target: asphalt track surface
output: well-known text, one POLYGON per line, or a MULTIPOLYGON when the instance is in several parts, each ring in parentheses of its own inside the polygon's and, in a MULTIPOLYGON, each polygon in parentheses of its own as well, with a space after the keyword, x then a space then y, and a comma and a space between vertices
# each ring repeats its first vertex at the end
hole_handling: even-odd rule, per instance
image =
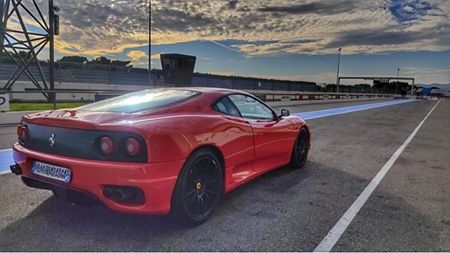
MULTIPOLYGON (((315 251, 450 251, 450 140, 450 101, 421 100, 412 102, 307 119, 312 131, 312 147, 305 169, 295 170, 284 167, 268 173, 226 194, 219 210, 206 223, 194 228, 186 228, 164 217, 151 217, 117 213, 102 206, 79 206, 60 201, 52 196, 51 192, 25 187, 18 177, 9 173, 0 175, 0 251, 315 251)), ((288 108, 291 112, 316 112, 341 107, 360 105, 368 102, 292 106, 288 108)), ((15 127, 0 129, 1 142, 15 140, 15 127)))

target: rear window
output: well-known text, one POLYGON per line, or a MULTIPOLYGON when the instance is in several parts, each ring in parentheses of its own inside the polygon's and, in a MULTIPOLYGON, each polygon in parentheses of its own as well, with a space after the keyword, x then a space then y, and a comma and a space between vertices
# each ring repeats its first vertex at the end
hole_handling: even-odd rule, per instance
POLYGON ((134 113, 151 110, 155 110, 160 108, 169 106, 183 102, 196 96, 200 93, 198 92, 186 90, 170 89, 150 89, 148 90, 140 91, 104 100, 76 108, 80 110, 127 113, 134 113))

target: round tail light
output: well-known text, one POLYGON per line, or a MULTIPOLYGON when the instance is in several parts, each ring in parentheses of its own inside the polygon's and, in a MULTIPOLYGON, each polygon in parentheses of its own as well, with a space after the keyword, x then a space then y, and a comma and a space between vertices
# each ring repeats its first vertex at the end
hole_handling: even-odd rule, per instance
POLYGON ((102 137, 100 141, 100 150, 103 154, 108 155, 109 155, 113 152, 114 148, 114 143, 112 139, 110 137, 106 136, 104 137, 102 137))
POLYGON ((20 125, 19 125, 17 129, 17 133, 18 137, 21 141, 25 141, 27 138, 28 132, 28 128, 26 126, 20 125))
POLYGON ((135 156, 140 153, 141 149, 141 146, 139 142, 133 138, 128 138, 125 145, 126 145, 126 150, 128 155, 131 156, 135 156))

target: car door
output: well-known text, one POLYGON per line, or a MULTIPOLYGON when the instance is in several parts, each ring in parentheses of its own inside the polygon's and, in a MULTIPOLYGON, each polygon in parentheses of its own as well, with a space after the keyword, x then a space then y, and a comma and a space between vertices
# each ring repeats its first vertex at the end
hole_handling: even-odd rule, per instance
POLYGON ((243 119, 236 107, 226 95, 218 100, 212 105, 212 109, 222 114, 223 121, 228 123, 223 125, 224 129, 220 131, 223 141, 218 142, 225 157, 227 169, 226 174, 227 185, 244 180, 249 176, 254 173, 253 164, 255 152, 254 151, 254 145, 253 130, 251 125, 247 120, 243 119))
POLYGON ((294 124, 289 119, 283 118, 278 118, 274 111, 263 103, 250 96, 241 94, 234 94, 229 96, 230 100, 235 104, 243 118, 249 122, 253 130, 255 156, 253 164, 253 170, 258 171, 267 170, 287 164, 289 162, 293 146, 294 140, 296 136, 296 130, 294 124))

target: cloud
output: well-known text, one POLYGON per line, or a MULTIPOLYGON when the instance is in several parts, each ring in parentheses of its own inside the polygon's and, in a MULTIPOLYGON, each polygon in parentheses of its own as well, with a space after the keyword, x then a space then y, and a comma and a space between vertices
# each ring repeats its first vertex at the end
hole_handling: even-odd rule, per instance
MULTIPOLYGON (((55 37, 55 47, 59 52, 71 53, 67 48, 76 48, 79 53, 91 55, 123 52, 124 49, 147 45, 149 41, 149 4, 148 0, 125 1, 103 0, 84 0, 82 1, 59 1, 54 3, 62 10, 58 14, 60 17, 60 35, 55 37)), ((44 6, 48 5, 47 0, 39 0, 38 2, 42 9, 46 9, 44 6)))
POLYGON ((231 76, 235 74, 234 72, 226 72, 214 71, 209 73, 210 74, 216 75, 227 76, 231 76))
MULTIPOLYGON (((261 0, 255 1, 233 0, 192 0, 188 1, 170 0, 85 0, 81 1, 54 1, 60 9, 60 35, 55 38, 55 48, 60 54, 73 55, 108 55, 127 52, 137 47, 148 46, 150 28, 152 45, 163 45, 194 41, 210 41, 230 50, 239 52, 248 57, 267 55, 299 54, 314 55, 335 54, 337 48, 342 47, 345 54, 378 53, 397 51, 450 51, 450 24, 448 20, 450 16, 450 5, 447 0, 370 0, 366 1, 354 0, 304 0, 300 1, 286 0, 261 0)), ((47 0, 36 0, 44 11, 48 5, 47 0)), ((34 22, 31 18, 23 15, 28 24, 34 22)), ((7 25, 15 28, 18 23, 11 22, 7 25)), ((138 54, 131 54, 127 57, 138 57, 138 54)))
POLYGON ((231 47, 225 45, 216 41, 210 40, 209 41, 211 42, 222 47, 227 49, 238 53, 242 53, 242 52, 231 47))
MULTIPOLYGON (((55 37, 55 49, 61 53, 70 54, 82 54, 93 55, 122 52, 127 48, 131 48, 141 46, 148 45, 149 41, 149 0, 124 1, 111 0, 84 0, 82 1, 55 1, 54 4, 58 6, 60 10, 57 14, 60 16, 60 34, 55 37)), ((45 22, 42 22, 39 14, 33 4, 22 3, 28 11, 25 11, 22 6, 19 8, 22 18, 27 25, 28 32, 35 32, 46 35, 45 26, 48 22, 48 0, 36 0, 45 22), (40 25, 28 12, 29 11, 40 21, 40 25)), ((17 15, 14 14, 9 20, 7 24, 9 29, 22 30, 17 21, 17 15)), ((17 35, 19 40, 24 36, 17 35)))
POLYGON ((292 1, 288 0, 270 1, 228 1, 196 0, 188 1, 152 0, 152 42, 159 44, 182 42, 197 40, 225 41, 230 40, 248 42, 228 46, 248 55, 268 55, 276 53, 309 54, 328 54, 334 52, 339 47, 345 47, 348 54, 388 52, 392 50, 401 51, 421 50, 438 51, 450 49, 448 37, 450 33, 448 22, 450 7, 444 0, 430 0, 386 1, 382 0, 362 1, 357 0, 323 1, 292 1), (257 41, 274 41, 261 47, 257 41))
POLYGON ((421 77, 415 80, 415 83, 424 84, 440 83, 445 84, 450 84, 450 68, 446 69, 442 68, 434 69, 428 68, 424 68, 408 67, 410 68, 406 68, 402 69, 403 74, 407 76, 416 76, 421 77))
POLYGON ((301 4, 291 4, 287 1, 285 1, 285 4, 277 5, 273 5, 261 7, 257 9, 258 11, 271 13, 277 16, 280 16, 284 14, 297 15, 310 14, 329 15, 346 13, 350 12, 354 10, 356 6, 356 1, 349 0, 346 0, 337 2, 335 1, 308 2, 301 4))
POLYGON ((137 61, 142 59, 143 58, 147 59, 148 55, 145 52, 141 51, 131 51, 126 55, 129 57, 133 60, 137 61))
POLYGON ((154 54, 152 55, 151 56, 151 60, 160 60, 160 54, 154 54))

